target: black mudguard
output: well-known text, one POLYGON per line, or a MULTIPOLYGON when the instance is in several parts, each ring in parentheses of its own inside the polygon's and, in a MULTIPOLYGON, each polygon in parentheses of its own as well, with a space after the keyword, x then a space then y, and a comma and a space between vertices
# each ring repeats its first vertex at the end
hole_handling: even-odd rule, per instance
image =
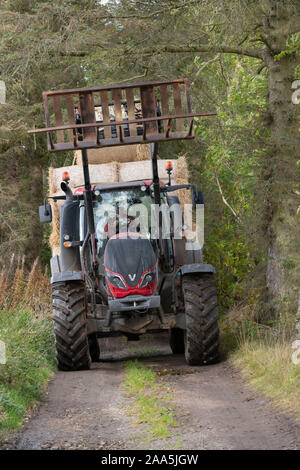
POLYGON ((79 241, 79 201, 71 201, 67 200, 65 204, 61 207, 60 214, 60 255, 51 258, 51 272, 52 274, 51 283, 62 281, 75 280, 81 280, 82 278, 81 268, 79 247, 70 247, 68 248, 64 247, 65 235, 69 235, 69 240, 74 241, 79 241))
POLYGON ((199 263, 196 263, 192 264, 186 264, 180 267, 181 274, 183 275, 187 274, 202 273, 209 273, 213 274, 215 272, 215 268, 212 265, 208 264, 199 263))

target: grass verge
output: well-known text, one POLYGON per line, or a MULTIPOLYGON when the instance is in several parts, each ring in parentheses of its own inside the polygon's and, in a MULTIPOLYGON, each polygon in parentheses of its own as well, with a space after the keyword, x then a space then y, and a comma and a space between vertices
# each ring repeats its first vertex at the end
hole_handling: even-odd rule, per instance
POLYGON ((147 424, 151 440, 157 438, 164 439, 170 437, 172 428, 178 425, 175 418, 175 414, 172 402, 172 398, 169 393, 169 386, 158 384, 158 378, 152 369, 143 365, 136 360, 134 361, 128 361, 125 366, 125 378, 123 384, 126 391, 126 396, 133 398, 130 407, 129 415, 134 416, 136 424, 147 424))
POLYGON ((268 344, 259 340, 254 342, 246 341, 234 352, 231 359, 234 365, 238 366, 241 370, 245 378, 256 388, 272 399, 274 403, 289 412, 294 414, 297 419, 300 420, 300 365, 293 364, 291 357, 293 351, 290 343, 279 342, 275 344, 268 344))
POLYGON ((273 401, 272 402, 283 410, 293 415, 296 419, 300 421, 300 364, 293 364, 292 357, 294 350, 292 345, 296 338, 295 316, 283 316, 269 325, 263 325, 253 320, 249 320, 250 316, 248 312, 247 317, 240 314, 238 326, 230 327, 230 315, 223 326, 223 347, 230 361, 241 370, 242 374, 251 385, 273 401))
POLYGON ((6 351, 6 364, 0 364, 0 443, 6 439, 9 431, 18 428, 21 424, 24 417, 36 401, 40 398, 45 385, 51 376, 55 367, 52 326, 48 318, 39 314, 35 314, 29 309, 20 307, 13 310, 0 310, 0 340, 5 343, 6 351))

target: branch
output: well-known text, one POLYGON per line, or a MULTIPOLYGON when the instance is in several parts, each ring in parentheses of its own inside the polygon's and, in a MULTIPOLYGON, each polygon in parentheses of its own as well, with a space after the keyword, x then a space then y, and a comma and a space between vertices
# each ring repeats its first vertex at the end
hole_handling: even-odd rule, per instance
MULTIPOLYGON (((90 52, 88 51, 58 51, 58 54, 63 57, 84 57, 90 54, 90 52)), ((55 55, 54 52, 53 55, 55 55)))
POLYGON ((263 52, 261 49, 253 48, 242 48, 237 46, 219 45, 199 44, 201 45, 188 47, 186 46, 164 46, 149 48, 142 49, 142 52, 146 54, 151 54, 164 52, 169 53, 190 53, 188 52, 201 53, 199 52, 208 53, 210 52, 215 53, 220 53, 231 54, 244 55, 250 57, 256 58, 263 59, 263 52))
POLYGON ((218 59, 219 55, 217 54, 213 59, 209 60, 208 61, 201 64, 201 66, 196 73, 194 79, 191 83, 191 86, 195 84, 194 83, 196 79, 199 75, 206 67, 206 66, 215 61, 218 59))
POLYGON ((268 48, 272 53, 275 53, 275 51, 273 50, 266 37, 264 34, 260 34, 260 38, 261 40, 268 48))
POLYGON ((227 92, 227 96, 230 89, 230 86, 224 72, 223 66, 221 58, 220 59, 219 63, 220 61, 221 74, 224 81, 226 85, 227 92))
POLYGON ((247 33, 245 37, 238 43, 238 46, 240 46, 245 42, 247 42, 245 41, 249 38, 249 34, 247 33))
POLYGON ((257 73, 258 76, 263 70, 266 66, 264 63, 260 68, 259 66, 259 68, 256 73, 257 73))
POLYGON ((148 68, 145 68, 145 70, 143 74, 134 76, 135 77, 131 77, 120 81, 117 83, 128 83, 134 80, 136 80, 140 78, 144 78, 147 74, 148 72, 148 68))
POLYGON ((182 8, 188 7, 191 5, 195 4, 199 4, 199 0, 193 0, 191 1, 182 3, 182 4, 177 5, 173 5, 153 12, 146 15, 139 14, 127 15, 115 15, 117 16, 111 15, 96 15, 101 19, 132 19, 130 18, 137 19, 151 19, 161 13, 164 13, 168 11, 181 9, 182 8))
POLYGON ((240 221, 240 219, 236 212, 234 210, 227 201, 223 193, 218 177, 216 173, 215 172, 215 176, 219 191, 220 191, 221 196, 224 203, 230 210, 235 217, 240 221))
MULTIPOLYGON (((237 46, 230 46, 222 44, 218 45, 200 44, 197 46, 176 46, 170 45, 160 46, 149 48, 142 48, 135 53, 139 55, 142 53, 145 55, 152 55, 156 53, 213 53, 218 54, 218 53, 242 55, 250 57, 257 58, 263 60, 264 58, 264 54, 262 49, 248 47, 245 48, 237 46)), ((78 57, 85 57, 91 53, 88 51, 58 51, 59 55, 63 56, 78 57)), ((122 49, 119 54, 123 56, 129 50, 122 49)), ((102 50, 106 50, 103 46, 99 46, 102 50)), ((130 54, 134 55, 133 53, 130 54)))

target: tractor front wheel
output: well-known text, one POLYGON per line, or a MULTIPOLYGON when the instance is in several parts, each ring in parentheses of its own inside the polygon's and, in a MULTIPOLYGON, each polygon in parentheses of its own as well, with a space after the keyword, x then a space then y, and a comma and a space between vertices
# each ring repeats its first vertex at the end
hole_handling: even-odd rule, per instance
POLYGON ((54 330, 56 351, 57 365, 59 370, 70 371, 85 370, 90 368, 91 360, 89 349, 86 320, 86 307, 84 283, 77 281, 68 281, 64 282, 54 283, 52 296, 53 304, 53 310, 54 330))
POLYGON ((183 290, 186 318, 185 343, 185 354, 186 362, 190 365, 203 365, 216 363, 219 358, 219 339, 218 314, 217 293, 214 279, 212 274, 192 274, 183 276, 183 290))

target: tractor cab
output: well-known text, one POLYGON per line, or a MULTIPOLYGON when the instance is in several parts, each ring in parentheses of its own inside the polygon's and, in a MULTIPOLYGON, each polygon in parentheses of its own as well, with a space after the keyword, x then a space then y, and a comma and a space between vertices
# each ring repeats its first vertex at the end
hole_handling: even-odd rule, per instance
MULTIPOLYGON (((162 215, 165 239, 161 240, 165 247, 166 256, 164 266, 159 261, 158 217, 154 209, 154 200, 152 186, 152 181, 137 181, 124 184, 118 184, 93 187, 94 198, 93 206, 97 252, 98 274, 103 278, 108 296, 112 298, 118 298, 130 295, 140 295, 147 296, 153 294, 158 284, 159 270, 170 272, 174 267, 174 255, 171 237, 169 214, 167 207, 167 202, 162 194, 160 208, 162 215)), ((84 201, 82 201, 80 212, 80 239, 84 239, 86 235, 87 225, 84 201)))

